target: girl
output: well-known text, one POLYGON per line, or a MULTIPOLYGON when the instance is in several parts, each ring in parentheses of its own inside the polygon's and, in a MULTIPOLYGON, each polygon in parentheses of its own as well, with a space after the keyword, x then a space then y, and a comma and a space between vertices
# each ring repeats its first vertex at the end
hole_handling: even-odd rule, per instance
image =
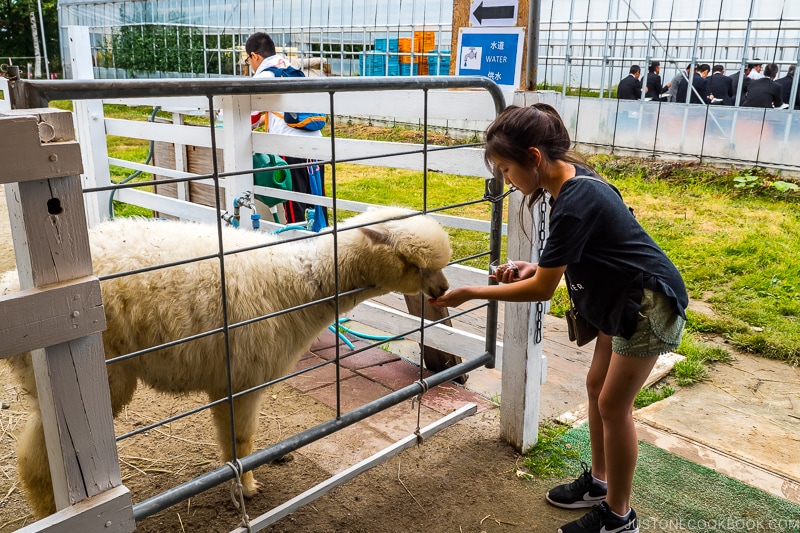
POLYGON ((570 152, 569 134, 554 107, 542 103, 528 107, 508 106, 487 129, 485 157, 489 169, 530 198, 529 206, 546 192, 550 194, 550 232, 538 264, 515 261, 517 268, 502 264, 493 277, 503 284, 457 288, 430 302, 434 306, 456 307, 473 298, 520 302, 549 300, 565 273, 570 294, 578 313, 599 330, 587 380, 592 465, 574 482, 553 488, 546 495, 547 502, 562 508, 590 508, 588 514, 559 528, 560 533, 638 532, 636 512, 629 506, 638 445, 632 414, 633 402, 660 354, 674 350, 680 342, 688 299, 682 278, 670 260, 633 217, 616 188, 585 166, 577 155, 570 152))

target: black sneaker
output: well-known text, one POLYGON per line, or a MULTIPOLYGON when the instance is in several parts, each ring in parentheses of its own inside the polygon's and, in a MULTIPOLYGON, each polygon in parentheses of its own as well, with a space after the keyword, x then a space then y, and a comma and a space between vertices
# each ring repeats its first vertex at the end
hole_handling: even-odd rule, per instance
POLYGON ((576 480, 568 484, 561 485, 552 489, 546 494, 546 498, 549 503, 558 507, 571 509, 578 508, 588 508, 593 506, 604 500, 606 496, 607 490, 593 482, 591 470, 586 463, 581 463, 584 471, 576 480))
POLYGON ((571 522, 559 528, 558 533, 639 533, 638 523, 635 511, 632 508, 627 518, 621 518, 614 514, 612 512, 606 503, 602 501, 599 505, 595 505, 592 510, 578 520, 571 522))

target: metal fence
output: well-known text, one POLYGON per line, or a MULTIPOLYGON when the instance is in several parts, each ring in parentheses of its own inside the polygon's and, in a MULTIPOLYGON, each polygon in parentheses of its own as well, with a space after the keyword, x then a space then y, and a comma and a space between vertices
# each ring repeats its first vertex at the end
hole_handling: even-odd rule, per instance
MULTIPOLYGON (((800 65, 800 2, 755 0, 546 0, 540 2, 537 87, 562 93, 558 107, 576 142, 594 149, 761 165, 793 169, 800 163, 788 147, 799 141, 794 109, 734 111, 723 106, 678 109, 673 102, 633 109, 630 103, 616 101, 616 87, 632 65, 639 65, 645 78, 650 62, 661 62, 661 84, 669 82, 688 65, 720 64, 729 75, 751 62, 778 64, 781 77, 791 82, 790 102, 796 102, 798 77, 787 78, 788 67, 800 65)), ((243 74, 243 41, 254 31, 268 31, 282 52, 292 58, 321 58, 326 74, 343 76, 441 74, 450 72, 453 3, 445 0, 386 0, 368 5, 347 0, 256 0, 252 3, 149 0, 141 3, 70 0, 59 4, 62 29, 71 24, 90 25, 96 78, 226 76, 243 74)), ((642 105, 652 97, 642 93, 642 105)))
POLYGON ((74 25, 91 27, 93 52, 98 78, 209 76, 241 75, 244 70, 242 50, 247 37, 255 31, 266 31, 272 36, 280 52, 292 58, 321 58, 329 74, 346 76, 361 75, 449 74, 452 3, 426 0, 368 3, 325 1, 262 0, 250 3, 219 1, 214 2, 154 0, 137 3, 123 1, 91 2, 73 0, 59 3, 59 23, 63 53, 67 56, 67 27, 74 25))
MULTIPOLYGON (((101 80, 50 82, 19 82, 23 89, 17 93, 27 95, 26 106, 44 106, 50 99, 97 100, 112 98, 127 98, 193 96, 206 97, 212 117, 216 100, 223 94, 223 106, 232 104, 225 99, 237 98, 249 100, 243 107, 249 109, 251 94, 263 96, 285 93, 319 93, 330 98, 330 105, 345 99, 348 93, 403 90, 422 94, 425 109, 429 104, 428 94, 430 90, 457 88, 485 89, 496 113, 505 106, 502 94, 490 80, 475 77, 458 79, 398 80, 392 83, 377 79, 316 79, 298 80, 288 88, 282 83, 254 84, 252 80, 244 79, 222 82, 218 80, 198 80, 177 83, 173 80, 133 80, 109 82, 101 80)), ((146 518, 158 511, 235 477, 243 471, 248 471, 352 424, 393 405, 421 394, 430 387, 443 383, 481 366, 494 364, 497 318, 497 302, 490 302, 474 308, 487 307, 486 340, 479 353, 470 354, 469 360, 435 375, 418 381, 381 398, 346 412, 337 403, 336 418, 305 430, 267 448, 238 459, 234 466, 222 466, 134 505, 133 513, 137 520, 146 518)), ((245 171, 229 170, 221 173, 214 159, 213 172, 209 175, 174 178, 168 181, 178 183, 212 180, 217 190, 217 205, 212 208, 219 232, 222 225, 219 215, 224 208, 219 201, 222 184, 232 192, 253 170, 249 165, 245 171)), ((482 254, 493 260, 499 258, 502 223, 502 203, 495 200, 502 190, 502 183, 491 179, 485 197, 474 198, 473 204, 492 200, 491 231, 491 249, 482 254)), ((236 390, 229 384, 227 397, 118 437, 120 439, 142 433, 221 402, 232 402, 243 395, 313 369, 309 368, 248 390, 236 390)), ((267 514, 248 521, 247 530, 257 531, 310 500, 304 497, 267 514)), ((226 116, 225 128, 217 130, 212 122, 209 128, 204 128, 210 137, 210 147, 215 149, 217 136, 228 137, 235 130, 249 132, 248 124, 236 124, 232 113, 226 116)), ((120 192, 131 189, 133 183, 125 184, 100 184, 83 188, 87 198, 113 190, 120 192)), ((197 338, 193 336, 118 357, 107 364, 112 364, 197 338)), ((331 156, 319 162, 330 166, 334 172, 338 165, 346 161, 335 149, 337 141, 334 136, 330 140, 318 139, 330 144, 331 156)), ((429 162, 429 156, 444 154, 447 148, 432 149, 426 143, 412 152, 429 162)), ((398 147, 385 142, 384 153, 373 153, 372 159, 392 161, 398 147)), ((335 197, 326 200, 333 210, 332 220, 336 220, 337 205, 351 209, 353 203, 340 201, 335 197)), ((420 320, 413 328, 425 338, 425 331, 437 325, 420 320)), ((226 316, 222 325, 228 343, 228 330, 247 324, 231 324, 226 316)), ((326 481, 314 489, 319 495, 336 485, 326 481)), ((257 317, 258 321, 298 310, 292 307, 271 315, 257 317)), ((408 146, 401 146, 403 158, 407 162, 413 156, 408 146)), ((220 249, 217 258, 223 266, 226 256, 234 252, 220 249)), ((423 212, 443 212, 456 206, 446 206, 428 211, 423 200, 423 212)), ((219 145, 227 150, 233 150, 227 140, 221 139, 219 145)), ((290 238, 294 240, 319 238, 314 234, 290 238)), ((336 359, 325 364, 340 365, 338 346, 336 359)), ((404 331, 399 336, 413 336, 414 331, 404 331)), ((145 123, 153 132, 159 125, 145 123)), ((463 152, 464 147, 453 147, 449 149, 463 152)), ((335 482, 341 483, 348 479, 345 475, 335 482)), ((185 127, 175 125, 176 131, 184 131, 185 127)), ((250 180, 249 189, 258 191, 250 180)), ((367 349, 363 348, 348 354, 353 355, 367 349)), ((230 357, 231 349, 226 347, 225 354, 230 357)), ((113 274, 109 278, 132 273, 113 274)), ((423 181, 428 171, 423 167, 423 181)), ((439 429, 430 427, 428 434, 439 429)), ((458 258, 456 263, 470 258, 458 258)), ((209 259, 209 255, 195 260, 209 259)), ((235 250, 244 253, 252 250, 235 250)))
POLYGON ((542 5, 538 82, 543 86, 560 90, 581 89, 608 97, 632 64, 639 64, 645 72, 650 61, 661 61, 665 83, 674 73, 692 63, 722 64, 729 74, 751 61, 779 64, 783 73, 790 66, 800 63, 800 3, 787 0, 768 2, 761 0, 707 0, 659 2, 652 0, 551 0, 542 5))

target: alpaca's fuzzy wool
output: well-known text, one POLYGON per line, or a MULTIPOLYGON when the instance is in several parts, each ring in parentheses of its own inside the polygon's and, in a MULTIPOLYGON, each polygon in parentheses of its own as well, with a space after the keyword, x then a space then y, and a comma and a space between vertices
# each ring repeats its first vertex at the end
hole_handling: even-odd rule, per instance
MULTIPOLYGON (((102 334, 107 359, 222 327, 223 323, 219 259, 215 258, 102 281, 102 297, 107 319, 107 330, 102 334)), ((385 222, 378 221, 408 213, 404 210, 388 208, 369 211, 345 222, 336 234, 339 293, 370 286, 368 290, 339 299, 339 310, 344 313, 366 299, 390 292, 443 294, 449 287, 442 271, 451 255, 447 233, 431 217, 419 216, 385 222)), ((224 256, 228 319, 231 325, 334 295, 334 234, 326 231, 309 240, 271 246, 224 256)), ((102 276, 218 253, 217 226, 191 223, 137 219, 119 219, 98 225, 89 232, 95 275, 102 276)), ((227 396, 227 376, 223 335, 219 333, 109 365, 108 372, 113 414, 117 414, 132 398, 139 380, 157 390, 177 394, 200 390, 214 400, 227 396)), ((233 392, 242 391, 286 374, 321 332, 335 320, 333 301, 329 301, 229 330, 233 392)), ((38 518, 55 511, 49 468, 37 403, 32 401, 34 411, 18 442, 19 472, 27 498, 38 518)), ((234 400, 237 455, 251 454, 262 391, 234 400)), ((226 252, 276 241, 274 235, 226 227, 222 234, 226 252)), ((224 461, 231 460, 229 406, 222 404, 211 409, 224 461)), ((16 377, 33 397, 37 393, 30 358, 25 354, 9 358, 16 377)), ((0 277, 0 295, 18 290, 15 272, 0 277)), ((251 497, 260 487, 249 471, 242 476, 245 494, 251 497)))

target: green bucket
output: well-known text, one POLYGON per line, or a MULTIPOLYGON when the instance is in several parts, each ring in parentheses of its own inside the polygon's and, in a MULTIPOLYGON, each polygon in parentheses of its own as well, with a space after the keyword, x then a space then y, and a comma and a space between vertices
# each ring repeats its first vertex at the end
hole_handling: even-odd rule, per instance
MULTIPOLYGON (((286 167, 287 163, 281 158, 272 154, 253 153, 253 169, 266 168, 271 170, 254 173, 254 184, 259 186, 290 191, 292 187, 291 172, 287 169, 281 167, 286 167)), ((256 194, 254 198, 270 207, 272 207, 286 201, 284 199, 268 197, 262 195, 256 194)))

